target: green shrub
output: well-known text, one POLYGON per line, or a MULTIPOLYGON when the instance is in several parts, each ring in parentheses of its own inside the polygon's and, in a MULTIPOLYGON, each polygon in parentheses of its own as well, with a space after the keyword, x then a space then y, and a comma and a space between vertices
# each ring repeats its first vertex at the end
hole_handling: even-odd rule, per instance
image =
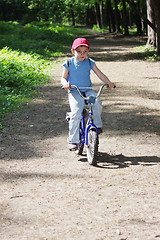
POLYGON ((18 23, 16 22, 8 22, 0 21, 0 32, 1 36, 3 34, 8 34, 15 33, 17 31, 17 27, 18 23))
POLYGON ((96 24, 94 24, 92 28, 93 31, 104 33, 104 32, 108 32, 109 28, 108 30, 108 27, 98 28, 96 24))
POLYGON ((160 61, 160 59, 157 54, 156 51, 156 49, 154 47, 150 46, 146 47, 146 45, 145 45, 138 47, 134 48, 135 50, 135 52, 133 53, 137 54, 135 53, 139 53, 139 56, 141 56, 141 58, 146 60, 153 61, 160 61))
POLYGON ((49 59, 62 54, 67 45, 71 45, 74 38, 78 35, 86 33, 86 31, 77 28, 73 28, 68 26, 59 25, 48 22, 35 22, 27 24, 23 26, 18 23, 9 22, 9 23, 4 22, 0 22, 0 27, 3 31, 0 34, 0 48, 8 47, 14 50, 19 50, 25 52, 29 54, 38 54, 42 58, 49 59))
POLYGON ((18 51, 13 51, 7 48, 5 48, 0 51, 0 114, 1 117, 3 114, 12 110, 32 95, 32 91, 35 86, 43 84, 50 79, 48 74, 51 68, 51 64, 42 59, 40 59, 36 56, 29 55, 18 51))

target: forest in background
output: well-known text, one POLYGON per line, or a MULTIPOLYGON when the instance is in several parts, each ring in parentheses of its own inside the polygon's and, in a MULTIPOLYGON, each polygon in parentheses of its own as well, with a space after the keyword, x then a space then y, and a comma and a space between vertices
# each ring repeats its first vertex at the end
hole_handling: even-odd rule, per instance
POLYGON ((16 21, 20 22, 24 24, 35 21, 50 21, 54 23, 68 23, 73 26, 80 25, 85 25, 100 28, 98 29, 107 28, 111 32, 118 32, 129 36, 129 29, 135 27, 136 27, 136 33, 139 35, 145 34, 148 36, 147 47, 152 46, 156 48, 158 56, 160 53, 160 0, 58 0, 60 1, 54 0, 1 0, 0 5, 0 20, 5 21, 16 21))

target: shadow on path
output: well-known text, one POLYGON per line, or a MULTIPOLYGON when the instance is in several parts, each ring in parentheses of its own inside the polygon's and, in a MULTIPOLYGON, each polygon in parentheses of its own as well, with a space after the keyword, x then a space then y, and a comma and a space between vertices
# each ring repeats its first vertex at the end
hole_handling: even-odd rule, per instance
POLYGON ((114 61, 119 61, 140 60, 144 60, 144 58, 150 53, 146 52, 136 51, 131 52, 131 49, 141 46, 145 45, 147 40, 145 36, 128 36, 128 37, 121 35, 107 34, 105 35, 92 37, 91 40, 89 37, 89 42, 91 43, 90 56, 91 58, 92 56, 95 61, 107 62, 114 61))
MULTIPOLYGON (((97 166, 95 167, 99 168, 114 169, 126 168, 132 165, 136 165, 151 166, 156 165, 160 162, 160 158, 155 156, 143 156, 129 157, 122 155, 124 154, 114 155, 110 155, 106 153, 102 152, 99 152, 98 157, 97 166)), ((81 162, 87 162, 87 158, 84 154, 79 160, 81 162)))

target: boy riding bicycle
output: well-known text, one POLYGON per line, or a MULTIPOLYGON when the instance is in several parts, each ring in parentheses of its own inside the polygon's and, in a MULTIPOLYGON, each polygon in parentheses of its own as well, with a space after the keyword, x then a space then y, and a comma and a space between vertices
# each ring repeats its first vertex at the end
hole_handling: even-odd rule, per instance
MULTIPOLYGON (((75 85, 79 87, 91 87, 92 83, 90 77, 90 70, 93 70, 99 79, 110 86, 106 88, 114 88, 114 83, 111 82, 106 75, 103 74, 97 66, 94 60, 88 57, 89 49, 89 45, 88 41, 84 38, 78 38, 73 41, 71 52, 75 55, 63 64, 63 70, 61 80, 62 85, 65 90, 68 90, 68 95, 71 112, 70 116, 69 127, 69 135, 68 139, 69 145, 69 150, 74 151, 78 149, 79 139, 79 125, 81 118, 82 113, 84 106, 84 100, 80 96, 76 89, 71 89, 70 85, 75 85)), ((93 106, 93 111, 94 123, 98 129, 100 134, 102 131, 102 126, 101 115, 102 107, 100 98, 98 98, 93 106)), ((86 97, 90 96, 94 96, 97 94, 93 90, 83 89, 81 91, 86 97)))

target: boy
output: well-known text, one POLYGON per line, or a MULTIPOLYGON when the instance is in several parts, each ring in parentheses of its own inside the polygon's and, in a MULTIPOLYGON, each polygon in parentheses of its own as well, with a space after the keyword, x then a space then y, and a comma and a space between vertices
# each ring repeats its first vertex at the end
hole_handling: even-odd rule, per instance
MULTIPOLYGON (((68 139, 69 145, 69 151, 75 151, 78 149, 79 139, 79 124, 81 119, 81 115, 84 107, 84 100, 80 96, 76 89, 71 89, 70 85, 76 85, 79 87, 91 87, 92 85, 90 77, 90 70, 92 69, 101 81, 109 85, 108 89, 109 88, 114 88, 114 83, 110 82, 107 76, 102 73, 96 65, 94 60, 88 58, 89 49, 89 45, 88 41, 84 38, 78 38, 74 40, 71 51, 75 55, 63 64, 63 70, 61 80, 62 85, 65 90, 68 90, 69 101, 71 112, 69 124, 69 135, 68 139)), ((94 123, 100 132, 102 132, 101 109, 102 111, 101 101, 99 97, 94 104, 93 109, 94 123)), ((96 94, 94 91, 85 89, 80 91, 85 92, 86 97, 91 96, 89 95, 95 96, 96 94)))

